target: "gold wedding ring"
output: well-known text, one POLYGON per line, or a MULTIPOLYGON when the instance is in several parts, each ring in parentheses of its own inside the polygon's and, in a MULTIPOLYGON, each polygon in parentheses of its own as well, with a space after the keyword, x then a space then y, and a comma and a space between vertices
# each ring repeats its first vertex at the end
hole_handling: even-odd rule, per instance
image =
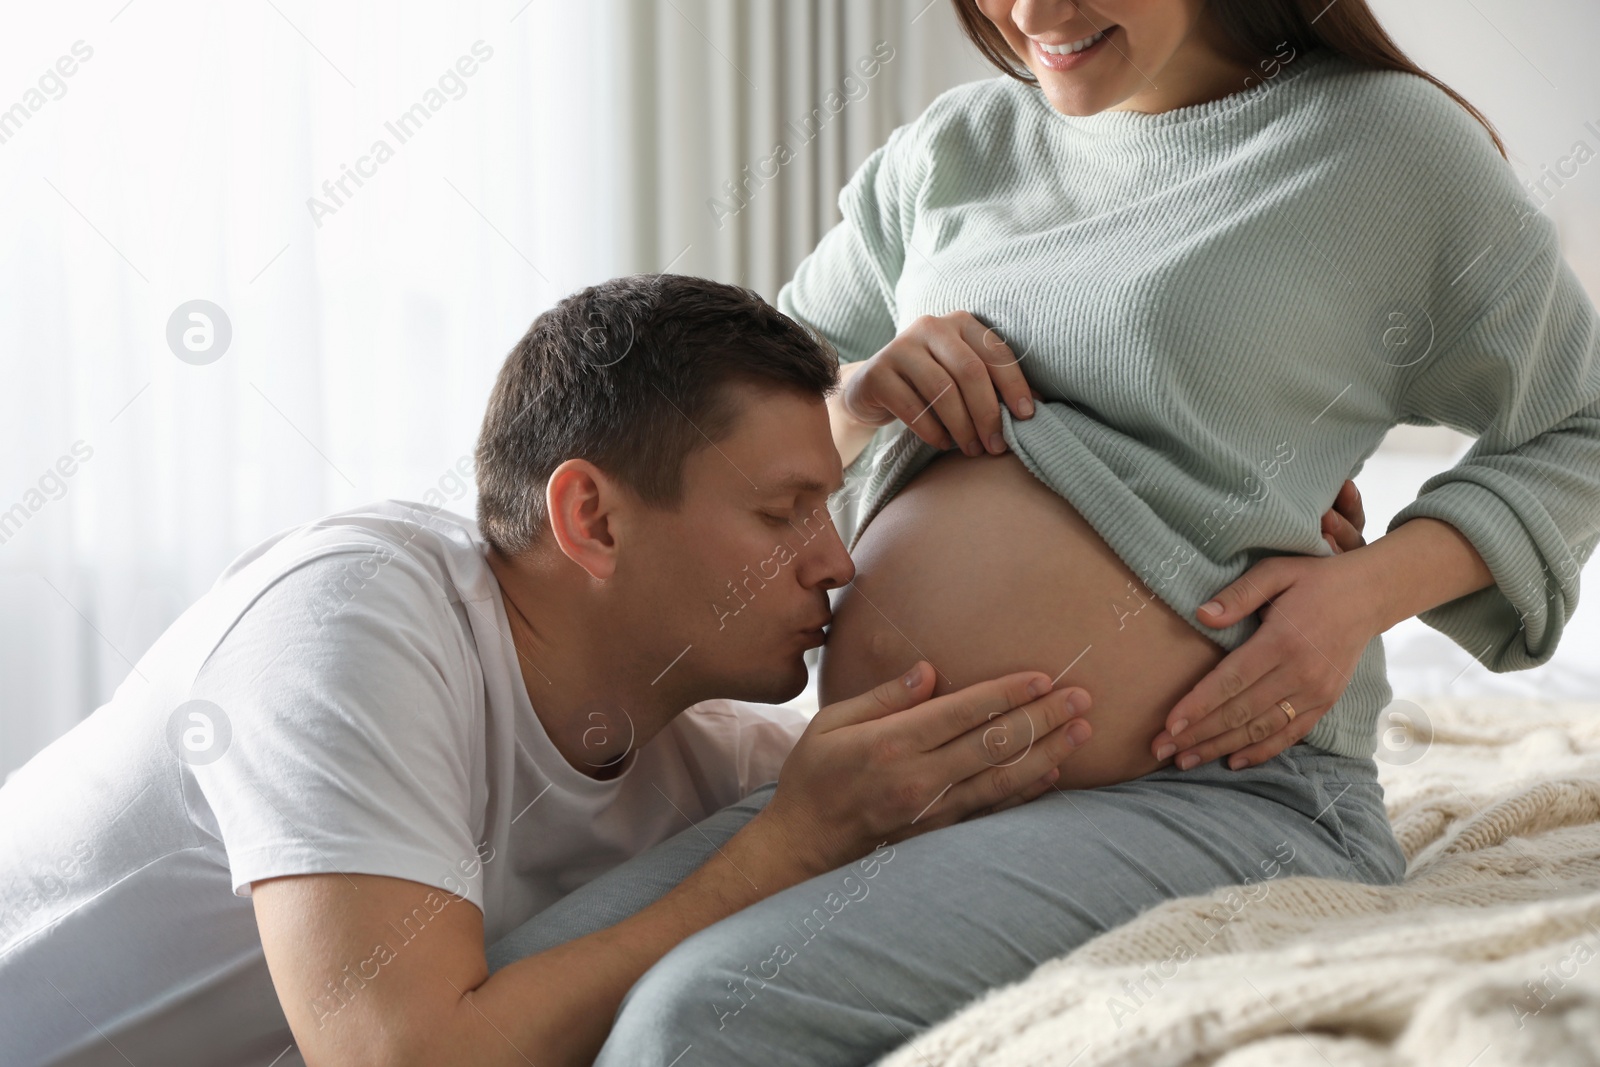
POLYGON ((1290 702, 1285 699, 1278 702, 1278 706, 1286 713, 1289 721, 1292 721, 1296 714, 1296 711, 1290 702))

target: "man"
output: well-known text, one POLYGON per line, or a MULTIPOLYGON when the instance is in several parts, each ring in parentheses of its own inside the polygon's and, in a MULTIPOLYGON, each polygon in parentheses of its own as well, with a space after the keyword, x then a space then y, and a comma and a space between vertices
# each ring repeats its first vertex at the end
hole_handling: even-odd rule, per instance
POLYGON ((628 987, 675 944, 746 905, 911 836, 1038 796, 1087 729, 1082 691, 1051 691, 1048 675, 1026 672, 935 699, 927 664, 812 719, 733 701, 784 702, 805 685, 804 651, 822 643, 830 590, 854 573, 826 509, 842 475, 823 398, 837 382, 837 361, 825 344, 746 290, 680 276, 634 276, 581 291, 539 317, 507 359, 488 406, 478 450, 479 523, 409 503, 386 501, 288 530, 246 552, 152 647, 112 699, 0 787, 0 1061, 9 1064, 565 1064, 592 1060, 628 987), (490 972, 483 947, 599 874, 780 776, 762 811, 670 893, 618 925, 490 972), (984 742, 1011 733, 1036 739, 1021 758, 995 759, 984 742))

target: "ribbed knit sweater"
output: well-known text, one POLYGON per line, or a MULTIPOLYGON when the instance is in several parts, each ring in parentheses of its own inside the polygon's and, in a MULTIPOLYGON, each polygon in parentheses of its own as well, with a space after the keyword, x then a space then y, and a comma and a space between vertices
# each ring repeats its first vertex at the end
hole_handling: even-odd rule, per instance
MULTIPOLYGON (((1045 400, 1030 421, 1003 415, 1006 441, 1035 475, 1072 504, 1155 594, 1224 648, 1238 647, 1257 627, 1255 617, 1217 632, 1196 621, 1196 608, 1266 555, 1329 555, 1318 524, 1344 478, 1355 475, 1393 425, 1446 425, 1478 438, 1461 462, 1429 480, 1389 527, 1426 515, 1459 528, 1485 560, 1497 584, 1421 614, 1495 672, 1533 667, 1549 659, 1577 602, 1579 569, 1600 537, 1600 337, 1595 309, 1562 259, 1553 226, 1530 202, 1482 127, 1443 92, 1417 76, 1370 70, 1318 50, 1293 59, 1274 78, 1219 100, 1153 115, 1115 111, 1074 118, 1055 111, 1039 90, 1004 76, 948 90, 865 160, 839 196, 843 221, 828 232, 777 296, 778 308, 820 331, 847 361, 869 358, 918 316, 967 309, 1004 338, 1045 400)), ((1381 639, 1371 640, 1340 701, 1309 732, 1307 743, 1359 758, 1374 752, 1376 717, 1390 699, 1381 639)), ((852 536, 938 452, 897 423, 881 429, 846 474, 860 497, 844 523, 852 536)))

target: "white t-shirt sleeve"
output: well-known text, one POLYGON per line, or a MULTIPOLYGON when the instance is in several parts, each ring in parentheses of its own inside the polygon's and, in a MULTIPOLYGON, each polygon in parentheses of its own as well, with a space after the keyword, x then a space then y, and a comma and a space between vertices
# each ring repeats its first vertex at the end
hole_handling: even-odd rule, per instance
POLYGON ((235 894, 248 895, 251 882, 271 877, 323 873, 384 875, 438 887, 483 907, 473 828, 473 760, 482 760, 482 722, 475 722, 473 687, 481 689, 470 647, 441 585, 407 555, 391 553, 376 567, 370 555, 346 551, 313 560, 283 576, 261 595, 217 646, 197 677, 192 697, 217 704, 233 733, 222 756, 192 769, 214 816, 227 854, 235 894))

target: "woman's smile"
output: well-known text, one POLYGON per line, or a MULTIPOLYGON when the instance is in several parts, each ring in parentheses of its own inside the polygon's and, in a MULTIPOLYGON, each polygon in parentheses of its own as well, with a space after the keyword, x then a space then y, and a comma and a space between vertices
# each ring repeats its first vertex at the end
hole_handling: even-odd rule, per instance
POLYGON ((1084 38, 1058 44, 1050 44, 1030 37, 1038 64, 1054 71, 1067 71, 1077 68, 1105 50, 1116 27, 1109 26, 1084 38))
POLYGON ((1207 0, 1094 0, 1093 4, 1046 0, 968 0, 971 16, 983 19, 1001 55, 1006 51, 1029 73, 1055 109, 1068 116, 1086 116, 1113 109, 1155 113, 1218 98, 1240 89, 1255 69, 1233 53, 1232 38, 1214 21, 1206 19, 1207 0))

